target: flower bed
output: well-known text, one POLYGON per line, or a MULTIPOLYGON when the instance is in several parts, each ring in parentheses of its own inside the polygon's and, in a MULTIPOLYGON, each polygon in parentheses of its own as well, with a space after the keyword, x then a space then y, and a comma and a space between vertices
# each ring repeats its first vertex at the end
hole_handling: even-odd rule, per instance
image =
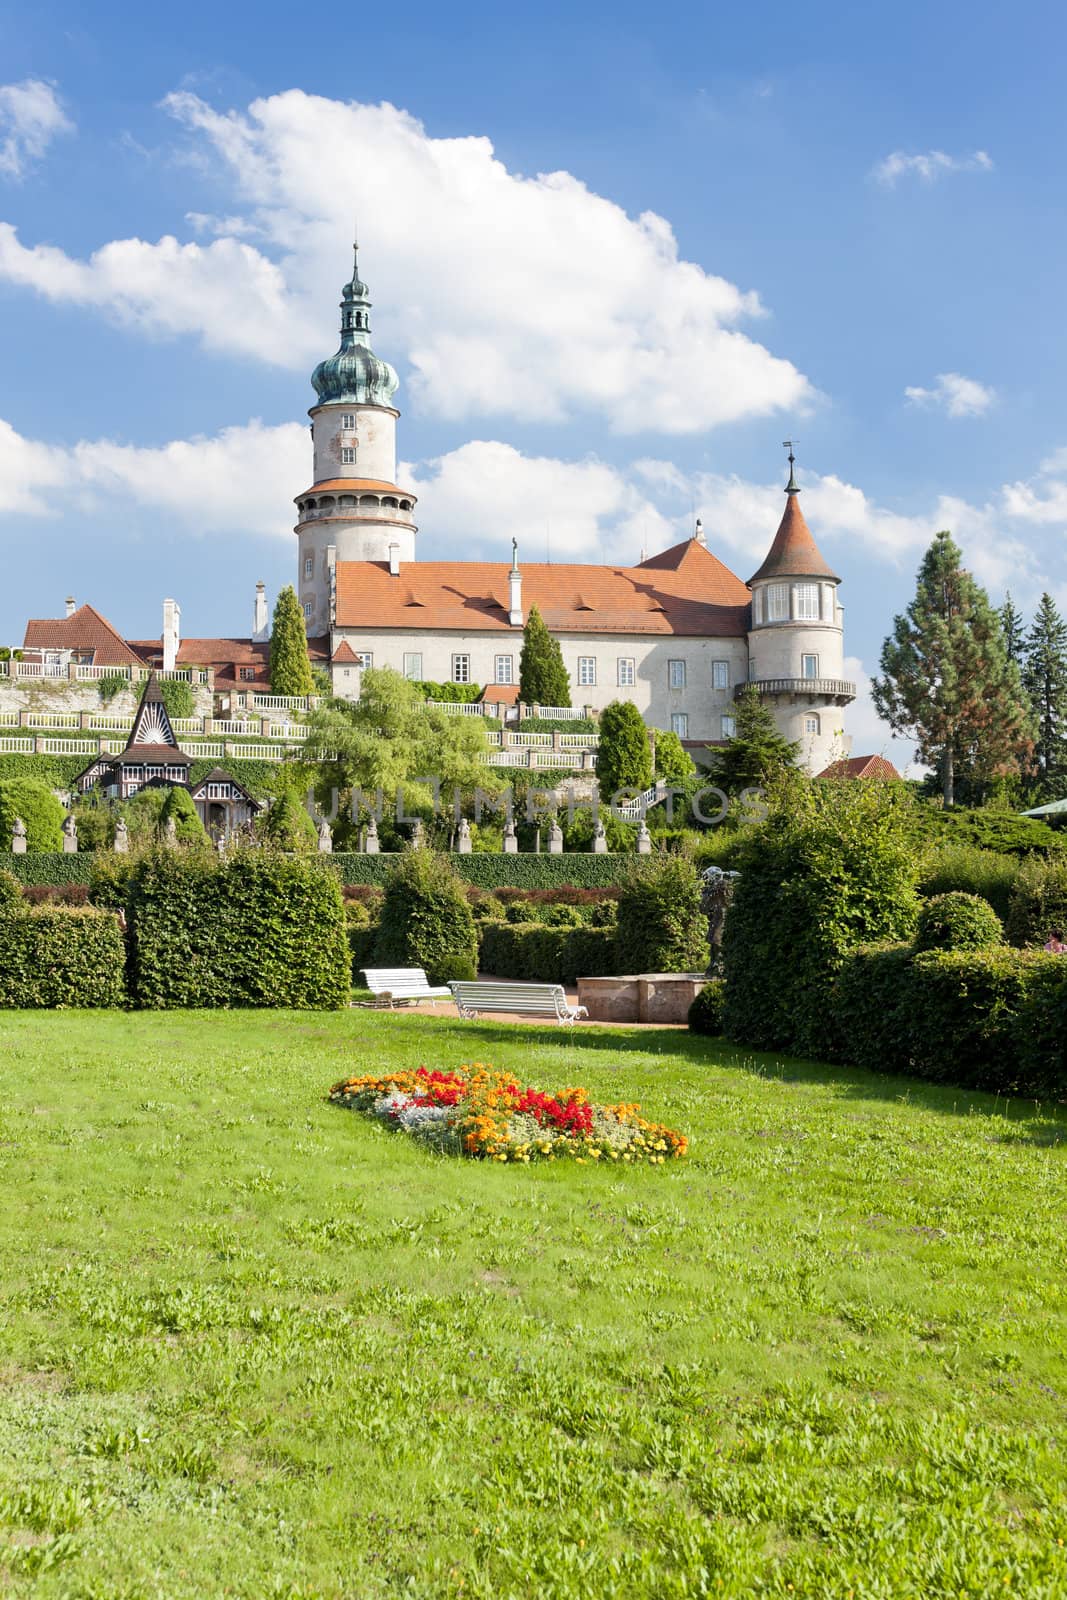
POLYGON ((522 1085, 510 1076, 476 1062, 446 1073, 428 1068, 348 1078, 331 1087, 330 1101, 376 1118, 441 1152, 509 1163, 567 1158, 582 1162, 662 1163, 685 1155, 689 1144, 683 1133, 641 1118, 639 1104, 593 1105, 584 1089, 570 1086, 552 1094, 522 1085))

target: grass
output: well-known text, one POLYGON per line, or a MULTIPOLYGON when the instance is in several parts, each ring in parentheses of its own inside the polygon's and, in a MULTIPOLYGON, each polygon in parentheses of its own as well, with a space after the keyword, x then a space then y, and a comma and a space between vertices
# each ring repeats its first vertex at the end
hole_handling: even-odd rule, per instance
POLYGON ((1036 1600, 1067 1595, 1064 1320, 1067 1117, 1026 1105, 741 1053, 675 1032, 525 1029, 354 1011, 335 1014, 0 1014, 0 1283, 0 1589, 5 1595, 105 1600, 288 1596, 586 1600, 765 1595, 863 1600, 1017 1594, 1036 1600), (692 1159, 661 1169, 504 1167, 440 1159, 321 1098, 335 1078, 387 1064, 457 1064, 474 1058, 513 1069, 537 1084, 584 1083, 599 1099, 641 1099, 649 1113, 692 1134, 692 1159))

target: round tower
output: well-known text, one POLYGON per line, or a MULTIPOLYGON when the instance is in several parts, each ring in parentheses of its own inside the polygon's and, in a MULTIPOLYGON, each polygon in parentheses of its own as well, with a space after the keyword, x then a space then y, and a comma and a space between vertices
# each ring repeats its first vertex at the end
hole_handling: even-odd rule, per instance
POLYGON ((334 566, 335 561, 414 561, 415 553, 414 493, 396 485, 396 425, 399 413, 391 402, 398 386, 397 372, 370 349, 370 295, 358 272, 358 245, 354 245, 354 272, 342 291, 340 349, 316 367, 311 379, 318 401, 309 411, 313 445, 313 484, 297 497, 298 589, 309 636, 325 634, 332 625, 334 566))
POLYGON ((800 760, 811 773, 819 772, 836 759, 847 756, 851 742, 843 732, 842 708, 855 698, 855 684, 843 679, 843 611, 836 596, 840 580, 820 554, 801 511, 793 450, 789 443, 790 476, 786 488, 787 506, 768 555, 748 583, 752 593, 752 615, 749 635, 749 681, 770 706, 782 735, 800 744, 800 760))

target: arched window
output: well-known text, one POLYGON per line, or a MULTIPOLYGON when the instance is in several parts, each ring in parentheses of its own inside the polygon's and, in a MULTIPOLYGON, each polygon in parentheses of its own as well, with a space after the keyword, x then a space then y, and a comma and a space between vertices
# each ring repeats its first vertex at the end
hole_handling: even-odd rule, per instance
POLYGON ((816 713, 806 713, 804 719, 804 732, 806 736, 819 736, 821 729, 820 716, 816 713))

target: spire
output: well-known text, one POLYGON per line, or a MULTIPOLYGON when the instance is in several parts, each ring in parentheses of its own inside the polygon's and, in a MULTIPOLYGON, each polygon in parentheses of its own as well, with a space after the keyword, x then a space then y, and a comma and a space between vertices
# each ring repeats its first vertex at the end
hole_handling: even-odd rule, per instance
POLYGON ((340 347, 335 355, 320 363, 311 377, 320 402, 352 402, 390 406, 398 384, 397 374, 389 364, 373 354, 370 341, 370 308, 369 289, 360 276, 358 264, 358 239, 354 239, 352 276, 343 286, 341 303, 340 347))
POLYGON ((785 490, 786 495, 795 495, 800 492, 795 477, 795 457, 793 448, 796 441, 789 439, 783 442, 783 448, 787 448, 790 467, 789 480, 785 490))
POLYGON ((832 571, 819 551, 799 505, 800 491, 795 479, 793 441, 788 440, 783 443, 789 450, 790 476, 785 490, 787 505, 770 550, 761 566, 749 581, 749 585, 761 579, 792 577, 825 578, 835 582, 841 581, 832 571))

